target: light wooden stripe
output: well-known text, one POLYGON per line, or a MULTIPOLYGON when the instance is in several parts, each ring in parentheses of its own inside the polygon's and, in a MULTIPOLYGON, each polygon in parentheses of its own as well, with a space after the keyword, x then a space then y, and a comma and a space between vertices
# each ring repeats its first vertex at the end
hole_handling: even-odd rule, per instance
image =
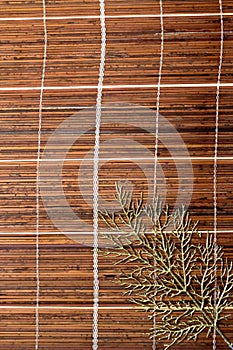
MULTIPOLYGON (((205 17, 220 16, 220 13, 163 13, 162 17, 166 18, 187 17, 205 17)), ((105 15, 106 19, 128 18, 159 18, 161 14, 139 14, 129 15, 131 14, 122 15, 118 14, 120 15, 105 15)), ((101 17, 97 15, 87 15, 79 16, 75 15, 73 16, 49 16, 48 15, 47 20, 66 20, 87 19, 98 19, 101 17)), ((2 17, 1 16, 0 21, 39 21, 43 20, 43 17, 2 17)), ((233 16, 233 12, 226 12, 222 14, 224 15, 222 16, 233 16)))
MULTIPOLYGON (((105 85, 104 84, 103 89, 115 90, 113 89, 136 89, 141 88, 143 89, 158 88, 158 84, 149 84, 145 85, 141 84, 142 85, 105 85)), ((217 87, 217 83, 212 83, 200 84, 196 83, 198 84, 161 84, 160 87, 163 88, 188 88, 217 87)), ((68 90, 77 89, 84 90, 88 89, 91 90, 95 89, 94 90, 98 88, 98 86, 92 85, 81 85, 77 86, 46 86, 45 85, 44 90, 68 90)), ((1 86, 0 91, 29 91, 40 90, 40 86, 30 87, 26 87, 28 86, 22 87, 24 86, 20 87, 15 86, 17 87, 2 87, 1 86)), ((233 87, 233 83, 222 83, 218 86, 223 87, 233 87)))

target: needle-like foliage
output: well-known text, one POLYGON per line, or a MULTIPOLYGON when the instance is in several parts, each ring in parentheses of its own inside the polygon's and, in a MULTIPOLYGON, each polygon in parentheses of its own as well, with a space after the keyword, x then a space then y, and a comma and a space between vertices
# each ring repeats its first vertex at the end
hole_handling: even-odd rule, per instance
POLYGON ((188 340, 196 341, 200 333, 205 332, 209 336, 214 330, 225 342, 229 348, 233 349, 232 345, 221 329, 221 322, 229 317, 228 311, 233 305, 232 299, 233 281, 233 265, 224 258, 222 248, 217 246, 211 234, 207 234, 203 244, 199 243, 202 239, 197 224, 192 222, 189 215, 184 208, 177 210, 171 214, 168 207, 164 207, 157 197, 152 205, 144 205, 142 195, 139 200, 134 201, 132 192, 124 190, 122 186, 116 185, 117 199, 121 206, 122 210, 119 214, 113 214, 103 210, 99 215, 113 232, 104 236, 113 244, 112 248, 105 248, 104 253, 108 256, 115 256, 117 265, 129 263, 132 268, 129 274, 122 272, 117 279, 118 283, 125 288, 125 294, 129 296, 130 300, 148 313, 150 319, 156 317, 155 329, 151 330, 150 336, 155 337, 164 343, 165 350, 176 344, 188 340))

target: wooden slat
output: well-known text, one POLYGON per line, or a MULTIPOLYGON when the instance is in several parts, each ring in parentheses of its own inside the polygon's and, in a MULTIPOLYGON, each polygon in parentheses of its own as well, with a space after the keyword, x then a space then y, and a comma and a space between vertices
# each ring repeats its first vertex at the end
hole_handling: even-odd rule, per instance
POLYGON ((231 0, 223 0, 223 5, 224 11, 225 11, 228 12, 226 11, 232 12, 233 8, 233 6, 231 0))
MULTIPOLYGON (((100 184, 99 193, 101 200, 114 200, 114 194, 115 182, 123 180, 133 183, 137 191, 143 191, 151 198, 153 191, 153 171, 154 161, 152 160, 112 161, 103 162, 99 172, 100 184)), ((85 230, 81 223, 83 219, 87 224, 92 225, 92 210, 90 206, 92 203, 92 191, 90 187, 93 166, 92 162, 87 162, 80 168, 80 162, 67 162, 63 166, 63 182, 64 190, 69 204, 77 214, 79 218, 76 223, 78 225, 85 230), (79 182, 79 187, 76 179, 76 175, 79 182)), ((189 208, 193 218, 200 221, 200 228, 213 230, 213 160, 207 160, 204 162, 197 160, 192 160, 193 172, 193 192, 189 195, 192 199, 189 208)), ((171 206, 175 204, 176 197, 179 190, 179 181, 182 181, 184 187, 186 183, 192 182, 192 178, 186 177, 187 171, 187 161, 167 159, 158 161, 161 168, 158 173, 158 187, 163 189, 165 177, 166 181, 166 197, 167 201, 171 206), (177 166, 181 175, 180 180, 177 171, 177 166)), ((232 219, 224 200, 224 196, 232 192, 232 186, 228 179, 231 174, 231 162, 222 160, 219 163, 218 190, 222 195, 222 199, 219 198, 218 205, 219 214, 218 225, 219 229, 232 229, 232 219), (228 172, 221 172, 221 168, 226 169, 228 172)), ((49 219, 43 206, 41 206, 41 229, 45 231, 54 230, 54 226, 49 219)), ((53 178, 56 168, 56 163, 52 162, 51 164, 47 163, 44 169, 48 169, 48 187, 53 183, 53 178)), ((75 225, 76 224, 63 216, 61 207, 57 219, 66 221, 66 230, 75 231, 75 225)), ((56 201, 56 205, 51 210, 52 216, 58 211, 60 198, 58 195, 59 188, 54 187, 52 193, 56 201)), ((100 209, 104 207, 104 202, 100 200, 100 209)), ((105 201, 105 206, 108 205, 105 201)))
POLYGON ((23 306, 28 306, 35 305, 36 283, 35 246, 35 234, 31 239, 27 239, 28 244, 20 244, 16 234, 13 238, 1 237, 0 258, 0 281, 1 285, 0 300, 0 306, 14 306, 18 305, 23 306))
POLYGON ((47 26, 48 30, 48 56, 47 61, 46 84, 53 86, 62 85, 60 86, 81 85, 85 84, 90 85, 98 85, 99 56, 101 40, 100 33, 100 24, 98 19, 91 20, 85 19, 81 20, 60 20, 58 23, 57 20, 49 21, 47 26))
POLYGON ((22 90, 24 91, 16 91, 12 90, 14 91, 1 91, 0 94, 1 108, 1 112, 6 113, 13 110, 16 111, 22 111, 25 109, 29 110, 29 111, 33 109, 37 111, 38 111, 39 99, 40 93, 38 90, 30 91, 22 90))
POLYGON ((4 111, 3 109, 0 113, 0 133, 1 137, 0 142, 0 159, 28 159, 35 159, 37 155, 37 148, 38 144, 37 140, 38 136, 38 109, 33 111, 34 110, 23 111, 16 108, 15 110, 10 110, 4 111))
MULTIPOLYGON (((39 239, 40 245, 40 305, 44 307, 79 307, 92 308, 93 300, 92 282, 93 280, 93 270, 90 263, 93 258, 92 247, 85 245, 80 245, 78 238, 74 235, 54 234, 41 234, 39 239)), ((8 235, 0 234, 0 263, 1 267, 0 278, 1 285, 0 306, 22 306, 29 307, 35 305, 36 297, 36 288, 35 235, 8 235)), ((100 291, 99 296, 100 308, 122 308, 122 313, 125 308, 131 309, 133 305, 129 302, 128 297, 123 295, 124 291, 120 285, 113 281, 122 271, 130 273, 134 264, 127 264, 115 265, 116 259, 103 256, 100 251, 99 258, 99 269, 100 291)), ((219 231, 217 235, 218 240, 218 244, 224 246, 224 250, 225 256, 232 260, 233 254, 233 246, 231 237, 232 233, 228 233, 219 231)), ((203 244, 206 236, 203 232, 203 244)))
POLYGON ((230 49, 231 43, 233 39, 232 37, 233 23, 232 18, 231 16, 229 21, 224 21, 224 56, 223 65, 222 69, 223 73, 222 81, 224 82, 228 82, 232 81, 232 74, 233 76, 231 61, 232 63, 232 50, 230 49))
POLYGON ((20 1, 22 0, 10 1, 4 0, 1 2, 0 17, 0 18, 15 17, 26 17, 28 16, 39 17, 43 15, 43 9, 40 0, 34 0, 33 2, 30 0, 20 1))
POLYGON ((43 47, 43 24, 39 21, 2 21, 0 25, 1 44, 0 53, 1 57, 0 62, 0 80, 1 86, 36 86, 40 85, 42 69, 43 47))
MULTIPOLYGON (((170 157, 170 152, 177 157, 184 156, 184 148, 188 151, 190 156, 203 157, 212 157, 214 150, 213 146, 215 123, 214 111, 215 95, 214 89, 212 89, 212 95, 203 89, 199 93, 192 89, 193 95, 193 101, 191 106, 182 110, 182 107, 185 103, 186 97, 181 91, 180 93, 175 89, 166 90, 166 92, 161 99, 161 115, 159 153, 159 157, 170 157), (203 98, 208 98, 209 106, 203 110, 203 98), (193 120, 194 116, 199 127, 197 128, 193 127, 193 120), (195 94, 201 102, 194 102, 195 94), (178 133, 182 138, 184 143, 178 138, 178 133), (170 103, 166 103, 168 95, 170 103), (161 142, 167 140, 167 145, 161 142), (169 105, 173 106, 169 111, 169 105)), ((140 158, 148 157, 153 158, 154 154, 155 136, 153 123, 155 116, 155 112, 150 109, 146 109, 136 105, 125 105, 124 109, 111 108, 106 106, 102 113, 100 158, 140 158)), ((67 150, 66 159, 75 158, 93 157, 94 141, 94 108, 88 110, 52 111, 43 111, 42 146, 43 150, 49 147, 51 157, 56 158, 63 157, 65 149, 67 150), (57 133, 56 128, 60 129, 59 135, 50 147, 47 143, 55 132, 57 133), (70 145, 70 140, 67 135, 73 139, 74 143, 70 145)))
POLYGON ((220 110, 219 137, 219 141, 220 145, 219 154, 223 156, 233 156, 232 141, 231 143, 233 132, 233 117, 232 98, 233 88, 222 88, 221 91, 221 101, 220 110))
MULTIPOLYGON (((217 31, 221 32, 220 23, 220 15, 208 16, 197 16, 193 17, 191 15, 184 17, 168 17, 164 19, 164 23, 167 33, 176 32, 174 33, 186 32, 187 34, 191 34, 195 32, 197 33, 209 33, 217 31)), ((224 19, 224 23, 227 29, 227 25, 231 24, 232 20, 231 16, 226 16, 224 19)), ((216 13, 220 13, 219 9, 216 13)), ((224 30, 225 32, 225 27, 224 30)))
MULTIPOLYGON (((83 349, 90 349, 92 345, 92 314, 91 310, 79 310, 75 311, 59 310, 55 311, 53 310, 45 309, 40 311, 40 328, 41 332, 40 341, 40 346, 43 350, 52 348, 61 349, 65 347, 70 350, 79 347, 83 349)), ((151 324, 144 313, 140 313, 133 310, 125 312, 109 310, 99 312, 99 344, 102 349, 116 348, 121 350, 126 349, 147 349, 151 347, 151 342, 145 334, 151 324)), ((5 320, 6 323, 10 325, 7 329, 0 325, 1 344, 4 342, 5 349, 26 350, 33 348, 35 335, 32 322, 34 319, 34 314, 32 310, 14 309, 0 310, 0 318, 5 320)), ((200 340, 198 344, 194 342, 184 343, 176 346, 176 350, 181 350, 185 346, 193 350, 195 349, 208 350, 212 348, 212 338, 206 339, 204 334, 200 336, 200 340)), ((218 340, 217 344, 219 350, 225 350, 225 345, 218 340)), ((159 349, 163 348, 163 344, 158 344, 159 349)), ((226 335, 230 336, 229 331, 226 331, 226 335)))
MULTIPOLYGON (((200 157, 212 157, 214 152, 215 112, 215 99, 216 91, 215 87, 209 88, 199 87, 201 88, 161 88, 160 114, 172 124, 182 137, 191 156, 200 157), (193 120, 195 119, 195 126, 193 120)), ((101 143, 106 142, 112 139, 121 138, 134 141, 147 147, 153 155, 154 149, 154 133, 153 120, 155 112, 144 110, 142 106, 153 108, 156 102, 156 89, 128 89, 115 91, 108 90, 104 91, 104 103, 118 102, 121 108, 125 105, 128 121, 124 117, 124 112, 108 108, 103 114, 103 120, 101 132, 101 143), (123 104, 135 102, 132 108, 123 104), (142 117, 141 128, 138 126, 142 117)), ((0 122, 2 138, 0 142, 0 159, 19 159, 26 158, 31 159, 36 158, 37 148, 38 110, 38 92, 13 92, 7 93, 1 92, 2 109, 0 122)), ((67 158, 84 158, 94 145, 94 111, 95 91, 87 91, 73 90, 71 95, 68 91, 45 92, 45 106, 54 108, 64 106, 88 107, 88 98, 93 107, 88 110, 71 109, 55 111, 51 110, 44 110, 43 114, 42 135, 42 150, 49 138, 59 125, 70 118, 74 121, 77 115, 77 123, 64 130, 64 140, 60 142, 60 147, 54 150, 54 156, 59 157, 59 153, 67 144, 67 133, 73 133, 75 129, 80 139, 70 148, 67 158), (87 124, 85 118, 91 118, 87 124), (85 132, 83 136, 79 134, 85 132)), ((232 110, 230 106, 232 88, 221 88, 220 115, 219 156, 232 156, 232 150, 230 146, 231 132, 232 110)), ((108 146, 101 145, 101 156, 106 157, 111 156, 111 148, 108 142, 108 146)), ((169 150, 161 143, 158 148, 160 157, 169 157, 169 150)), ((133 157, 141 156, 138 150, 134 155, 130 153, 133 157)), ((119 156, 126 156, 126 150, 124 149, 119 156)), ((177 157, 183 152, 176 149, 177 157)), ((166 132, 161 125, 160 132, 166 132)), ((170 135, 174 140, 176 135, 170 135)))
MULTIPOLYGON (((48 15, 52 16, 67 15, 99 15, 99 5, 98 1, 94 0, 89 0, 84 2, 80 0, 71 0, 67 1, 61 0, 54 1, 50 0, 47 5, 47 11, 48 15)), ((159 14, 159 4, 151 0, 144 0, 140 1, 136 0, 131 0, 127 1, 121 0, 106 0, 105 4, 106 10, 106 15, 123 15, 146 14, 159 14)))
MULTIPOLYGON (((218 16, 205 17, 165 18, 164 23, 165 34, 163 76, 162 83, 167 84, 188 83, 193 83, 194 77, 198 83, 216 83, 218 70, 219 51, 216 44, 220 38, 220 25, 218 16), (206 41, 208 41, 208 49, 206 52, 206 41)), ((158 75, 160 55, 160 22, 158 18, 136 18, 122 19, 110 19, 106 21, 108 37, 107 46, 105 78, 105 84, 156 84, 158 75)), ((56 20, 49 21, 47 25, 48 35, 48 45, 45 83, 49 86, 97 85, 100 55, 100 25, 98 19, 84 19, 80 20, 60 20, 59 25, 56 20)), ((3 42, 1 46, 2 54, 2 69, 0 73, 1 83, 8 86, 39 86, 42 67, 43 30, 42 23, 38 21, 8 21, 0 23, 0 34, 2 31, 3 42)), ((231 41, 231 35, 227 35, 232 26, 228 17, 224 20, 226 37, 226 53, 231 41)), ((223 70, 222 79, 227 75, 229 81, 230 69, 229 62, 231 56, 230 52, 226 58, 226 70, 223 70)))
MULTIPOLYGON (((35 229, 35 184, 36 178, 35 163, 13 163, 9 165, 2 163, 0 167, 1 197, 0 195, 1 215, 0 227, 2 232, 19 231, 31 231, 35 229)), ((72 162, 66 161, 63 167, 63 188, 69 204, 77 212, 79 219, 76 223, 85 230, 92 227, 92 192, 90 188, 93 166, 92 161, 87 161, 80 169, 81 162, 72 162), (84 229, 86 221, 88 226, 84 229), (80 181, 79 186, 76 179, 80 181)), ((113 199, 115 182, 121 180, 132 181, 137 191, 148 191, 147 181, 150 185, 148 195, 152 195, 153 170, 154 160, 142 160, 122 161, 103 161, 100 170, 100 196, 105 200, 113 199)), ((200 228, 213 229, 213 160, 206 160, 205 163, 198 160, 192 160, 194 175, 193 180, 194 186, 191 203, 189 209, 193 217, 200 220, 200 228)), ((226 160, 218 160, 218 211, 219 215, 218 222, 219 229, 232 229, 231 200, 232 184, 230 180, 232 176, 232 161, 226 160)), ((173 205, 177 194, 178 186, 178 179, 177 166, 184 173, 182 178, 184 182, 187 162, 180 160, 166 160, 160 159, 159 163, 165 175, 158 174, 158 185, 163 187, 163 175, 166 179, 167 202, 173 205)), ((55 202, 53 211, 58 211, 60 200, 59 188, 53 186, 55 180, 54 176, 57 165, 54 161, 45 165, 48 172, 47 182, 50 195, 52 187, 55 202)), ((40 225, 42 231, 52 231, 56 230, 48 216, 41 202, 40 225)), ((62 217, 59 218, 67 222, 67 231, 76 231, 75 222, 69 226, 69 219, 62 217)))
MULTIPOLYGON (((216 83, 218 68, 219 53, 215 45, 220 39, 220 27, 219 16, 189 18, 181 19, 164 18, 164 24, 165 36, 163 74, 162 83, 176 84, 179 79, 179 83, 193 83, 194 76, 198 83, 216 83), (208 51, 206 51, 206 41, 208 41, 208 51), (178 37, 177 32, 182 32, 178 37)), ((106 22, 108 35, 105 76, 105 84, 154 84, 158 75, 160 55, 160 23, 158 18, 109 19, 106 22)), ((99 25, 99 20, 66 21, 62 20, 58 26, 56 21, 49 21, 48 26, 49 41, 48 52, 46 81, 47 85, 60 85, 64 86, 84 84, 97 85, 98 79, 99 55, 100 50, 99 25), (87 39, 83 43, 83 35, 87 39), (80 57, 79 52, 83 52, 80 57)), ((226 26, 229 19, 225 19, 226 26)))
MULTIPOLYGON (((207 0, 194 1, 194 0, 183 1, 181 0, 177 1, 169 0, 164 0, 163 2, 164 12, 167 13, 209 13, 213 12, 218 13, 219 11, 219 4, 218 0, 209 1, 207 0)), ((226 7, 229 9, 230 2, 228 0, 224 0, 223 2, 226 7)), ((225 11, 225 6, 224 8, 225 11)))
MULTIPOLYGON (((63 20, 58 27, 57 21, 49 21, 48 26, 49 42, 46 81, 47 85, 57 86, 58 85, 64 86, 85 84, 90 85, 97 85, 98 81, 100 42, 100 35, 99 20, 75 20, 73 21, 63 20), (82 52, 81 56, 78 52, 82 52), (76 57, 75 61, 72 60, 76 57)), ((159 57, 160 39, 154 41, 154 33, 150 29, 159 30, 159 19, 108 19, 106 23, 108 35, 105 77, 105 84, 134 84, 151 83, 153 74, 158 71, 159 65, 159 57)))
MULTIPOLYGON (((67 1, 61 0, 50 0, 46 2, 47 14, 49 16, 65 16, 74 15, 78 16, 99 15, 99 6, 98 1, 88 0, 84 2, 81 0, 71 0, 67 1)), ((123 15, 146 14, 159 14, 159 3, 152 0, 130 0, 126 2, 123 0, 106 0, 106 15, 123 15)), ((213 0, 211 3, 207 0, 196 1, 192 0, 184 1, 178 1, 174 4, 173 0, 163 0, 163 10, 165 14, 180 13, 219 13, 219 4, 218 0, 213 0)), ((36 0, 32 3, 28 0, 24 1, 18 0, 13 2, 3 1, 0 13, 0 18, 13 17, 39 17, 43 16, 42 1, 36 0)), ((226 12, 232 12, 232 4, 231 0, 223 0, 223 10, 226 12)))
POLYGON ((19 231, 35 229, 35 194, 36 188, 35 184, 36 178, 35 171, 36 173, 36 163, 31 163, 27 164, 14 163, 10 164, 0 164, 0 186, 1 190, 0 197, 0 207, 1 212, 0 223, 1 231, 19 231))

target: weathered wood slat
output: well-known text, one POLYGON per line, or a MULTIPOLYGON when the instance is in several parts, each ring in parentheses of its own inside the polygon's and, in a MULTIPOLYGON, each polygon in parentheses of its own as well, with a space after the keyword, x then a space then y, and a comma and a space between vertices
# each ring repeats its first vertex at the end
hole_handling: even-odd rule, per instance
MULTIPOLYGON (((61 349, 65 347, 70 350, 79 347, 83 349, 90 349, 92 345, 92 314, 91 310, 56 310, 44 309, 40 311, 40 346, 43 350, 54 347, 61 349)), ((99 344, 102 349, 109 349, 110 346, 117 349, 149 349, 151 345, 151 340, 149 340, 145 334, 148 330, 151 324, 144 313, 140 313, 133 310, 124 313, 118 310, 100 310, 99 317, 99 344)), ((0 326, 0 336, 4 341, 5 349, 24 349, 28 350, 33 348, 34 342, 34 314, 33 310, 24 310, 15 308, 15 310, 10 309, 0 310, 0 319, 4 320, 8 327, 7 329, 0 326)), ((211 338, 206 339, 205 335, 201 335, 199 343, 185 343, 175 346, 177 350, 187 347, 193 350, 195 349, 208 350, 212 349, 212 343, 211 338)), ((225 350, 224 344, 218 340, 218 349, 225 350)), ((158 344, 159 350, 163 348, 162 344, 158 344)), ((230 332, 226 331, 226 335, 230 336, 230 332)))
MULTIPOLYGON (((191 17, 181 18, 164 18, 165 42, 162 84, 193 83, 193 78, 198 83, 216 83, 218 71, 220 28, 219 16, 191 17)), ((122 18, 120 19, 107 19, 106 23, 108 36, 106 58, 105 84, 157 84, 160 56, 160 22, 158 18, 122 18)), ((47 23, 48 39, 48 45, 45 84, 49 86, 98 85, 98 80, 100 41, 100 25, 98 19, 84 19, 80 20, 52 20, 47 23)), ((0 34, 2 39, 0 79, 1 83, 9 87, 20 86, 39 86, 42 66, 43 44, 43 25, 38 21, 5 21, 0 23, 0 34)), ((222 82, 229 82, 232 75, 232 54, 230 49, 233 36, 227 31, 232 31, 232 22, 230 17, 226 17, 224 21, 225 27, 225 39, 226 43, 222 74, 222 82)))
MULTIPOLYGON (((63 0, 50 0, 46 2, 47 12, 48 16, 87 15, 99 15, 98 1, 94 0, 87 0, 84 2, 81 0, 71 0, 67 1, 63 0)), ((159 3, 152 0, 130 0, 126 2, 123 0, 106 0, 106 15, 149 14, 159 14, 159 3)), ((163 0, 164 13, 219 13, 219 4, 218 0, 208 1, 210 0, 196 0, 176 1, 176 3, 172 0, 163 0)), ((0 14, 1 18, 8 17, 20 17, 24 16, 41 17, 43 14, 41 1, 35 0, 32 2, 28 0, 24 1, 19 0, 15 1, 8 1, 4 0, 2 3, 0 14)), ((232 12, 232 4, 231 0, 223 0, 223 10, 226 12, 232 12)))
MULTIPOLYGON (((191 156, 200 157, 205 156, 212 157, 214 152, 215 112, 215 88, 162 88, 161 95, 160 112, 176 129, 182 137, 191 156), (195 126, 193 120, 195 119, 195 126)), ((38 93, 32 92, 10 92, 9 94, 1 92, 1 99, 2 107, 0 124, 1 128, 0 159, 20 159, 24 158, 35 159, 37 150, 38 93)), ((140 106, 154 108, 156 99, 156 91, 151 89, 128 89, 124 91, 117 90, 112 91, 108 90, 104 91, 104 103, 118 102, 120 107, 124 106, 119 103, 135 103, 135 107, 127 108, 127 118, 133 121, 134 114, 137 122, 142 115, 141 131, 138 127, 129 127, 125 122, 123 114, 109 109, 103 116, 103 125, 101 131, 101 142, 120 137, 136 141, 147 147, 152 153, 154 149, 154 128, 152 123, 147 123, 146 116, 150 112, 150 121, 154 113, 142 109, 140 106), (122 127, 115 125, 116 119, 119 123, 122 119, 122 127)), ((76 131, 87 131, 73 146, 68 153, 67 158, 83 158, 94 146, 94 136, 93 129, 88 131, 88 125, 84 120, 91 114, 93 117, 93 107, 88 112, 80 109, 54 110, 44 110, 43 115, 42 138, 42 147, 44 147, 50 136, 60 124, 68 118, 77 115, 76 131), (81 129, 79 121, 84 123, 81 129)), ((232 156, 231 140, 233 110, 230 103, 233 89, 224 87, 220 90, 221 97, 219 123, 219 156, 232 156)), ((90 106, 94 106, 95 91, 82 91, 72 90, 72 92, 60 91, 45 92, 45 107, 77 106, 88 107, 88 97, 90 106)), ((160 143, 159 154, 163 158, 169 156, 169 151, 160 143)), ((54 155, 59 156, 59 149, 64 148, 67 142, 65 137, 59 148, 54 149, 54 155)), ((102 156, 107 157, 107 147, 101 146, 102 156)), ((70 132, 74 132, 72 127, 70 132)))
MULTIPOLYGON (((1 216, 0 227, 2 232, 21 231, 33 231, 35 227, 36 163, 14 163, 8 164, 0 163, 0 186, 1 190, 0 199, 1 216)), ((105 161, 100 170, 100 198, 113 200, 115 182, 124 179, 133 183, 137 192, 144 191, 150 196, 152 195, 153 169, 154 163, 153 158, 147 160, 117 161, 105 161)), ((81 225, 83 219, 92 226, 92 210, 90 204, 92 200, 92 191, 90 187, 93 165, 89 159, 80 169, 81 161, 65 161, 63 168, 63 188, 68 202, 77 214, 81 225), (82 183, 81 188, 77 183, 77 176, 82 183)), ((192 160, 194 175, 193 181, 194 186, 189 209, 194 219, 199 219, 202 229, 213 229, 213 199, 212 194, 213 188, 213 160, 192 160)), ((219 229, 232 229, 232 217, 231 213, 232 207, 232 161, 226 160, 218 160, 218 197, 219 229)), ((166 179, 167 202, 174 205, 179 187, 177 167, 182 171, 186 171, 187 162, 183 160, 166 160, 160 159, 159 163, 165 175, 158 174, 158 186, 164 186, 164 175, 166 179)), ((41 201, 40 214, 40 229, 44 231, 57 230, 49 219, 41 201)), ((57 162, 47 162, 44 169, 48 171, 48 189, 50 192, 55 180, 53 169, 56 170, 57 162)), ((54 211, 58 210, 60 201, 59 188, 54 187, 53 191, 54 199, 54 211)), ((68 231, 76 231, 76 227, 71 224, 68 231)), ((185 180, 185 173, 183 176, 183 180, 185 180)), ((192 180, 187 177, 187 181, 192 180)))
MULTIPOLYGON (((92 251, 90 247, 79 244, 78 240, 73 240, 64 235, 47 235, 40 235, 40 305, 44 307, 52 306, 61 308, 66 307, 81 307, 92 308, 93 293, 92 289, 93 271, 90 262, 92 259, 92 251)), ((36 286, 35 251, 35 235, 20 236, 14 235, 1 235, 0 240, 0 264, 1 268, 0 279, 1 288, 0 299, 0 310, 2 306, 35 306, 36 286)), ((114 265, 115 259, 109 259, 100 254, 99 259, 100 296, 100 307, 115 307, 122 308, 123 314, 125 307, 129 309, 133 306, 124 295, 121 287, 113 281, 116 276, 120 274, 122 270, 130 272, 131 264, 125 264, 122 266, 114 265)), ((220 231, 218 234, 218 243, 224 246, 225 255, 231 260, 233 257, 233 249, 231 233, 224 233, 220 231)), ((205 236, 203 233, 203 241, 205 236)))

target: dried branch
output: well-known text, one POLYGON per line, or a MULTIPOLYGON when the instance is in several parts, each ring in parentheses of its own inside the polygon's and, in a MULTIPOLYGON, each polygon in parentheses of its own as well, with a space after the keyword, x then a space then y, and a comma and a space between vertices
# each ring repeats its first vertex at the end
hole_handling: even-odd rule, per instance
POLYGON ((225 320, 230 316, 225 314, 226 310, 233 306, 232 296, 233 284, 233 265, 224 258, 222 248, 215 245, 212 234, 207 234, 205 245, 194 243, 201 238, 197 223, 193 223, 184 207, 171 214, 168 207, 164 207, 157 197, 152 205, 143 205, 143 196, 138 200, 134 201, 132 192, 124 190, 122 186, 116 185, 116 198, 120 204, 122 210, 118 215, 107 211, 100 212, 100 217, 115 234, 108 234, 104 236, 114 244, 114 248, 104 250, 104 254, 116 257, 116 264, 134 263, 130 273, 123 273, 117 278, 117 282, 125 288, 125 294, 129 296, 131 301, 141 307, 152 319, 156 314, 156 329, 151 330, 150 336, 165 342, 165 350, 178 343, 188 340, 197 340, 199 335, 205 331, 208 337, 214 330, 220 335, 229 348, 233 349, 233 345, 226 337, 220 327, 220 321, 225 320), (147 227, 148 219, 151 224, 149 230, 147 227))

